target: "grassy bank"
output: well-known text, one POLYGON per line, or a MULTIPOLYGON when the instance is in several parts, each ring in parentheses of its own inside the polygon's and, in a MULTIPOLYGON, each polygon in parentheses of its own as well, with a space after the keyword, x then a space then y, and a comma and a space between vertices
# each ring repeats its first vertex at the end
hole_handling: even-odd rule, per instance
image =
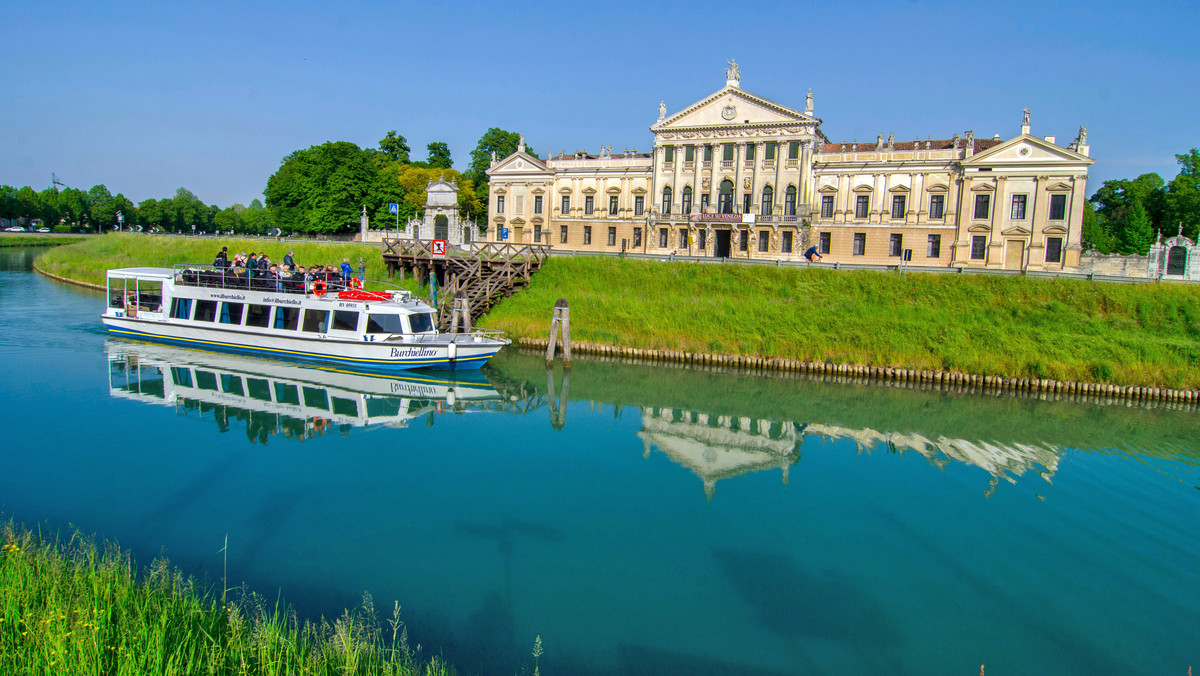
POLYGON ((482 323, 517 336, 546 337, 554 300, 563 296, 571 302, 572 339, 642 348, 685 350, 924 369, 957 370, 968 373, 1193 388, 1200 386, 1200 286, 1173 284, 1117 284, 1015 277, 956 275, 898 275, 877 272, 649 262, 608 258, 553 258, 539 271, 525 290, 499 304, 482 323))
POLYGON ((396 605, 392 618, 380 623, 368 596, 361 607, 347 612, 335 622, 299 623, 292 612, 252 594, 229 595, 206 591, 163 560, 155 561, 143 575, 129 556, 110 543, 100 546, 76 534, 68 542, 46 541, 8 521, 0 533, 0 673, 9 674, 374 674, 435 676, 453 673, 453 669, 438 659, 424 660, 410 646, 396 605))
POLYGON ((0 248, 9 247, 47 247, 60 246, 79 242, 87 238, 87 236, 77 235, 34 234, 6 234, 0 235, 0 248))
MULTIPOLYGON (((115 233, 91 238, 71 246, 53 249, 38 257, 37 266, 44 271, 70 279, 100 285, 104 285, 106 269, 143 266, 168 267, 177 264, 210 264, 221 247, 227 246, 231 257, 238 252, 267 252, 273 262, 279 263, 288 251, 295 250, 295 260, 301 265, 339 265, 346 256, 357 272, 360 256, 366 264, 366 278, 373 280, 387 280, 387 271, 381 257, 379 245, 336 242, 320 242, 274 241, 259 239, 215 239, 115 233)), ((395 283, 415 291, 421 291, 412 280, 401 281, 397 279, 395 283)))

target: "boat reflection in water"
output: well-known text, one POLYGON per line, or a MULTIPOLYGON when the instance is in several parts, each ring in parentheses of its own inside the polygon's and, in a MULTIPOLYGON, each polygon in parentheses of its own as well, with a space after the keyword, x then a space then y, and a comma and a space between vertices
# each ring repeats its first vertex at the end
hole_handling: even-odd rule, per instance
POLYGON ((248 439, 265 444, 273 434, 300 442, 336 430, 345 435, 353 428, 376 426, 403 428, 418 417, 431 422, 435 414, 481 410, 501 401, 491 383, 478 371, 409 371, 386 375, 357 373, 334 369, 300 366, 285 362, 151 344, 110 340, 107 344, 110 396, 174 407, 180 415, 211 414, 224 432, 233 421, 245 421, 248 439))

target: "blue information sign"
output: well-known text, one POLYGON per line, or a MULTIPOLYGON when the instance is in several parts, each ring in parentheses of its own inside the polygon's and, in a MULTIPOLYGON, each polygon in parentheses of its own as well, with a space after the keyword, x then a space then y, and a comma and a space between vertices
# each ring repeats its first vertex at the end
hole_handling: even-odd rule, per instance
POLYGON ((502 227, 500 233, 500 240, 507 240, 509 235, 508 236, 509 231, 507 227, 502 227))
POLYGON ((389 213, 398 213, 398 203, 389 203, 389 213))

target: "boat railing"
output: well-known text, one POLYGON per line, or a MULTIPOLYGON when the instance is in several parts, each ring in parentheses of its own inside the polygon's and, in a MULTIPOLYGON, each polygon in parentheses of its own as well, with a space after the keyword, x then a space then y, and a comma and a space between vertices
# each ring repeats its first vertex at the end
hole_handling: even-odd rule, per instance
POLYGON ((177 285, 196 287, 262 291, 283 293, 306 294, 311 291, 314 283, 320 281, 328 293, 352 288, 352 282, 343 278, 339 272, 274 273, 270 271, 256 270, 252 272, 244 268, 232 267, 220 267, 203 264, 175 264, 174 269, 174 278, 177 285))

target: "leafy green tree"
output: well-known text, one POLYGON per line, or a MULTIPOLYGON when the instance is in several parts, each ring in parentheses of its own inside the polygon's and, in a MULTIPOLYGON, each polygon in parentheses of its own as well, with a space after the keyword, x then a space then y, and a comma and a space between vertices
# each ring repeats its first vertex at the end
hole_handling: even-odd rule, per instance
POLYGON ((328 142, 322 145, 296 151, 284 158, 279 169, 268 180, 265 193, 267 206, 275 223, 284 230, 312 233, 328 233, 352 230, 357 224, 360 211, 378 171, 368 152, 349 142, 328 142))
POLYGON ((382 153, 392 162, 409 163, 410 159, 410 149, 404 136, 397 134, 395 130, 390 130, 384 138, 379 141, 379 147, 382 153))
POLYGON ((1119 233, 1119 252, 1125 254, 1134 254, 1145 255, 1155 240, 1155 233, 1145 209, 1139 201, 1134 201, 1130 208, 1123 228, 1119 233))
POLYGON ((441 142, 432 142, 427 145, 428 156, 426 161, 426 165, 431 168, 450 169, 452 166, 452 161, 447 143, 441 142))
POLYGON ((98 227, 105 231, 111 230, 116 224, 116 208, 113 197, 105 185, 99 184, 92 187, 88 192, 88 197, 91 214, 98 227))
POLYGON ((138 222, 145 227, 166 229, 166 218, 162 207, 159 200, 151 198, 140 202, 137 207, 138 222))
POLYGON ((59 195, 59 203, 63 218, 69 223, 76 227, 87 228, 93 221, 91 213, 91 205, 87 192, 74 188, 64 188, 59 195))
POLYGON ((1179 174, 1171 181, 1167 188, 1165 216, 1162 228, 1164 235, 1171 236, 1177 234, 1179 225, 1183 225, 1183 234, 1191 239, 1196 240, 1200 231, 1200 151, 1192 149, 1189 153, 1175 156, 1181 167, 1179 174))
POLYGON ((7 185, 0 185, 0 218, 9 219, 14 219, 18 217, 18 205, 17 188, 7 185))
POLYGON ((1096 211, 1091 201, 1085 201, 1082 228, 1083 249, 1109 255, 1114 252, 1116 244, 1112 235, 1105 226, 1104 221, 1096 211))
POLYGON ((59 199, 59 192, 57 187, 53 186, 38 193, 39 211, 39 216, 44 224, 48 226, 58 224, 61 218, 61 209, 59 199))
MULTIPOLYGON (((464 175, 474 184, 476 201, 485 206, 488 202, 489 180, 487 175, 493 152, 498 159, 502 159, 516 152, 520 139, 520 134, 497 128, 489 128, 480 139, 470 156, 470 164, 464 175)), ((527 145, 525 151, 533 157, 537 157, 536 152, 527 145)), ((474 213, 483 214, 485 209, 481 208, 474 213)))
POLYGON ((16 209, 19 218, 24 219, 24 224, 28 225, 30 220, 37 217, 39 213, 39 201, 37 193, 30 186, 23 186, 17 190, 16 209))

